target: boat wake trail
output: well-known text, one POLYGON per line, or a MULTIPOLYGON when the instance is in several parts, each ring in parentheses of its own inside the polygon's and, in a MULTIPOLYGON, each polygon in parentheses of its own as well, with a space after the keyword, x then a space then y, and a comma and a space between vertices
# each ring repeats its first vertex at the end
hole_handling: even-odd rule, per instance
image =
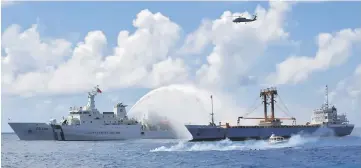
POLYGON ((308 143, 313 143, 319 140, 318 138, 308 137, 303 137, 299 135, 295 135, 290 138, 287 142, 280 144, 269 144, 268 141, 262 140, 251 140, 240 142, 236 142, 228 140, 228 139, 216 142, 188 142, 182 141, 175 145, 169 147, 163 146, 154 149, 149 152, 162 152, 185 151, 221 151, 244 150, 262 150, 282 148, 287 148, 298 147, 308 143))

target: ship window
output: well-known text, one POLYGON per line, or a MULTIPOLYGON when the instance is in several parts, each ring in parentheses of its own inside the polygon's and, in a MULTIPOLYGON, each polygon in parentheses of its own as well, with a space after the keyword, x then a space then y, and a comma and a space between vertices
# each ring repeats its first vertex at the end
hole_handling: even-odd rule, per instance
POLYGON ((92 123, 92 121, 89 122, 92 123))
POLYGON ((85 121, 82 122, 85 123, 85 121))
POLYGON ((327 119, 327 116, 325 116, 325 119, 327 119))

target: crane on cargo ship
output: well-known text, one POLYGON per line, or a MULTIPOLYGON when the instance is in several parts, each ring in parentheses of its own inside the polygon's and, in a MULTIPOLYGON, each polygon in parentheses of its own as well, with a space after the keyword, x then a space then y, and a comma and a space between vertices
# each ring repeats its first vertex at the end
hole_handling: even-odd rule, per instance
MULTIPOLYGON (((263 99, 262 102, 264 106, 264 117, 243 117, 245 116, 238 117, 237 124, 238 126, 240 122, 240 119, 262 119, 259 124, 259 125, 263 126, 270 125, 281 125, 281 120, 292 120, 294 125, 295 123, 296 125, 296 118, 292 117, 288 118, 275 118, 274 111, 275 104, 276 100, 275 99, 277 95, 278 97, 278 92, 276 88, 269 88, 261 90, 260 95, 261 98, 263 99), (271 116, 267 116, 267 105, 271 104, 271 116), (270 102, 268 102, 268 99, 270 99, 270 102)), ((247 115, 253 112, 255 109, 254 110, 246 114, 247 115)), ((280 98, 281 102, 283 101, 280 98)), ((285 105, 286 109, 288 108, 285 105)))

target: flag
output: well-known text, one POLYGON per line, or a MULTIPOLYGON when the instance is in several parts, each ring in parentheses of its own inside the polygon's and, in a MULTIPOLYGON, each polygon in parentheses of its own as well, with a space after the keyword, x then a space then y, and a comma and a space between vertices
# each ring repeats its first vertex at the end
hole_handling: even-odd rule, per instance
POLYGON ((97 92, 100 93, 102 93, 102 91, 98 88, 97 87, 97 92))
POLYGON ((209 97, 212 98, 212 95, 209 97))

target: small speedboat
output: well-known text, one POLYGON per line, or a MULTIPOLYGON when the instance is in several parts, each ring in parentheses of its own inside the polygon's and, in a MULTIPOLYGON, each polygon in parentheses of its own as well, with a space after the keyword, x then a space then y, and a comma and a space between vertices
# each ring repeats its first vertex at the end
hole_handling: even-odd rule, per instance
POLYGON ((282 143, 286 141, 284 137, 280 136, 276 136, 275 134, 272 134, 269 139, 268 142, 271 144, 275 144, 282 143))

